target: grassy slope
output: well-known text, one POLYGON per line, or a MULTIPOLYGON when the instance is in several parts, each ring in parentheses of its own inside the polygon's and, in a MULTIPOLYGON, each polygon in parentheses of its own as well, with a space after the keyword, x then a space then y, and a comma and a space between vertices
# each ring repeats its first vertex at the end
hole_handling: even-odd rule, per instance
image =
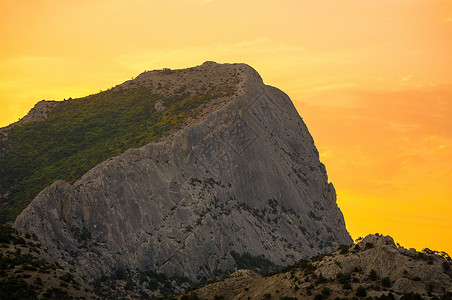
POLYGON ((0 223, 12 220, 23 210, 42 189, 59 179, 72 183, 93 167, 109 158, 120 154, 130 148, 139 147, 156 140, 183 126, 187 118, 196 116, 202 104, 212 99, 232 95, 233 88, 212 89, 201 95, 191 96, 181 93, 166 98, 152 93, 150 88, 142 86, 131 89, 113 89, 83 98, 65 101, 53 109, 45 120, 18 126, 9 131, 6 145, 0 145, 0 150, 4 147, 11 149, 4 155, 0 154, 0 196, 4 194, 0 208, 0 223), (163 111, 154 110, 154 104, 161 100, 167 109, 163 111))

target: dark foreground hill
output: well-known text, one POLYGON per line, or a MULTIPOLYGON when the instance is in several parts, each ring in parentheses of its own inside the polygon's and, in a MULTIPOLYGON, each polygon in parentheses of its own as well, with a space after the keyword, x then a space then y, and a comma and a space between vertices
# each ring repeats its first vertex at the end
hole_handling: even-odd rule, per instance
POLYGON ((307 257, 336 249, 338 245, 351 242, 342 214, 336 203, 336 193, 328 178, 311 136, 288 96, 278 89, 264 84, 256 71, 245 64, 219 64, 208 62, 200 66, 181 70, 161 70, 146 72, 134 79, 104 92, 84 98, 54 103, 44 110, 34 109, 38 116, 3 130, 6 145, 3 152, 8 180, 2 184, 4 209, 10 217, 31 202, 15 220, 14 227, 23 232, 33 232, 58 264, 90 282, 113 275, 119 270, 126 272, 146 272, 185 277, 195 282, 203 282, 221 273, 233 270, 249 257, 257 258, 260 269, 286 265, 307 257))
POLYGON ((167 276, 153 272, 131 272, 124 270, 117 270, 113 276, 100 278, 89 285, 69 271, 49 262, 49 256, 32 234, 20 234, 6 226, 0 226, 0 299, 193 299, 317 299, 371 299, 378 300, 393 299, 412 300, 431 299, 448 300, 452 299, 452 261, 446 253, 425 249, 421 252, 411 249, 406 249, 395 243, 389 236, 371 235, 351 245, 341 245, 337 251, 301 260, 296 263, 266 274, 255 273, 259 270, 251 259, 244 259, 240 265, 256 271, 241 269, 231 274, 223 274, 221 280, 196 289, 187 278, 167 276), (182 294, 176 294, 184 290, 189 290, 182 294))
POLYGON ((368 236, 351 246, 343 245, 336 251, 304 260, 266 276, 261 276, 249 270, 240 270, 220 281, 210 284, 179 297, 179 299, 315 299, 400 299, 404 300, 437 299, 452 299, 452 260, 445 252, 441 253, 425 249, 421 252, 411 249, 406 249, 395 243, 391 237, 376 234, 368 236))

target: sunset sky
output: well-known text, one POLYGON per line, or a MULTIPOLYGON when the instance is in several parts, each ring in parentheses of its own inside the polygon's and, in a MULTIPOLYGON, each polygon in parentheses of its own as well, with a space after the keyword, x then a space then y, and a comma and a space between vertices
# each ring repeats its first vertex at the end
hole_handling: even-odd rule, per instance
POLYGON ((313 136, 329 175, 338 192, 338 203, 345 216, 347 227, 353 238, 376 232, 392 235, 402 246, 420 249, 427 247, 452 253, 452 0, 322 0, 318 1, 296 0, 241 0, 63 0, 0 0, 0 126, 5 126, 24 116, 37 101, 80 97, 104 90, 148 70, 163 68, 183 68, 198 65, 207 60, 222 62, 244 62, 255 68, 267 84, 280 88, 290 96, 313 136))

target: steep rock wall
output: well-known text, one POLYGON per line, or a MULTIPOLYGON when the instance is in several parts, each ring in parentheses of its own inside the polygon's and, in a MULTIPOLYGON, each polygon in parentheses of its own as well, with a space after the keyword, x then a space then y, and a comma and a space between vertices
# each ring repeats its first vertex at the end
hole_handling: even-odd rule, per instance
POLYGON ((328 180, 325 168, 321 162, 312 138, 287 95, 276 88, 264 85, 258 73, 246 65, 239 65, 245 78, 239 95, 228 99, 224 106, 207 114, 203 119, 163 141, 149 144, 137 149, 132 149, 97 166, 72 185, 59 180, 42 191, 16 220, 14 225, 18 230, 34 232, 49 251, 52 257, 62 265, 74 268, 83 278, 94 279, 111 272, 115 268, 150 269, 172 275, 184 275, 195 280, 212 276, 215 270, 231 270, 236 265, 230 251, 264 256, 279 265, 291 263, 303 257, 333 250, 340 244, 353 242, 346 230, 342 214, 337 205, 334 187, 328 180))

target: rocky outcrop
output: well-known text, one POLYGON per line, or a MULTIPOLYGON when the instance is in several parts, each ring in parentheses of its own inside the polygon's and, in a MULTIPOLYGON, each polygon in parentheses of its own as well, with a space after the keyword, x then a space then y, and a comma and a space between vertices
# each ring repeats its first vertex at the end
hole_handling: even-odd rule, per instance
MULTIPOLYGON (((234 64, 225 82, 237 82, 240 91, 234 96, 222 100, 221 105, 212 106, 204 115, 175 134, 157 143, 151 143, 137 149, 130 149, 121 155, 110 159, 92 169, 72 185, 59 180, 42 191, 15 221, 14 227, 22 231, 34 232, 55 260, 63 266, 75 269, 77 273, 89 280, 112 272, 115 268, 148 269, 172 275, 183 275, 195 280, 212 277, 216 270, 232 270, 237 265, 230 251, 262 255, 278 265, 288 264, 307 256, 336 249, 338 245, 351 243, 342 214, 337 205, 334 187, 328 180, 325 168, 321 162, 312 138, 287 95, 273 87, 264 85, 259 75, 247 65, 234 64)), ((204 65, 204 72, 223 66, 211 62, 204 65)), ((145 76, 140 76, 135 80, 142 80, 145 76)), ((189 78, 192 72, 185 72, 189 78)), ((196 92, 196 86, 189 91, 196 92)))
POLYGON ((369 297, 373 299, 429 299, 449 299, 452 295, 452 261, 449 256, 444 253, 438 253, 427 249, 421 252, 411 249, 406 249, 395 243, 390 236, 376 235, 368 235, 350 248, 344 244, 335 252, 299 262, 295 265, 284 268, 272 276, 261 277, 254 273, 239 271, 229 278, 203 287, 196 292, 201 299, 210 299, 213 295, 222 296, 226 299, 272 299, 282 297, 294 297, 300 299, 345 299, 349 299, 356 296, 360 298, 369 297))
POLYGON ((9 125, 5 127, 0 128, 0 140, 6 140, 8 130, 20 125, 41 120, 45 119, 50 111, 61 102, 51 101, 42 100, 37 103, 29 112, 27 115, 20 119, 16 122, 9 125))
POLYGON ((360 280, 358 282, 370 281, 368 282, 377 281, 381 282, 384 278, 388 278, 387 288, 399 293, 412 293, 427 294, 427 292, 434 293, 438 295, 448 292, 452 292, 452 273, 449 266, 452 263, 449 256, 444 253, 436 253, 427 249, 422 252, 417 251, 414 249, 407 249, 395 244, 393 239, 389 236, 377 235, 368 235, 348 251, 336 256, 327 257, 319 264, 316 272, 327 278, 336 278, 338 273, 348 274, 352 274, 360 280))

